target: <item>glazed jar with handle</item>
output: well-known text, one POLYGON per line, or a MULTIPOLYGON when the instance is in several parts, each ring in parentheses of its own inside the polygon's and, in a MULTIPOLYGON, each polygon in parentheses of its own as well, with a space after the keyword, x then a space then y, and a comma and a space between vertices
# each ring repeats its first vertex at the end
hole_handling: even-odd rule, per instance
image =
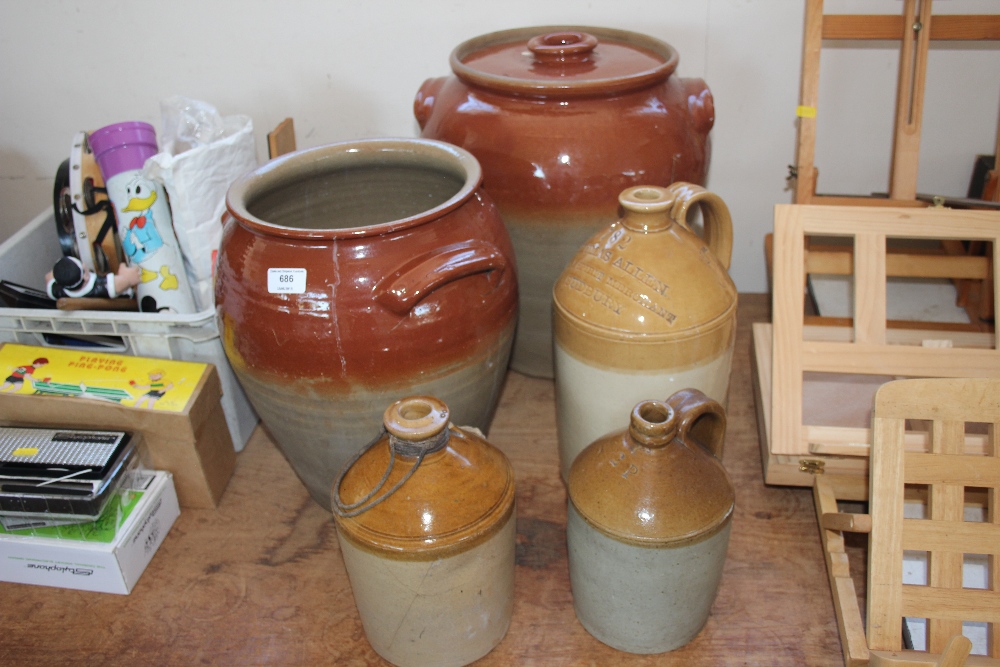
POLYGON ((735 502, 735 490, 717 455, 723 444, 726 420, 722 406, 696 390, 680 390, 666 401, 648 400, 639 402, 632 411, 628 429, 600 439, 586 448, 574 462, 569 477, 569 502, 567 532, 570 577, 576 614, 583 626, 600 641, 624 652, 651 654, 673 650, 691 641, 706 623, 721 580, 735 502))
POLYGON ((514 476, 507 458, 475 432, 450 425, 447 405, 432 397, 418 396, 397 401, 384 412, 384 433, 346 467, 333 487, 333 503, 339 543, 365 633, 375 652, 399 667, 448 667, 468 664, 492 650, 506 634, 512 614, 515 544, 514 476))
POLYGON ((520 318, 511 364, 515 370, 535 376, 552 377, 551 288, 563 268, 589 236, 617 219, 616 196, 622 189, 646 183, 665 186, 677 181, 704 183, 709 162, 709 132, 714 122, 714 102, 704 80, 677 76, 678 54, 669 44, 641 33, 597 27, 545 26, 502 31, 473 38, 457 46, 449 58, 453 76, 427 80, 418 91, 413 108, 424 137, 443 140, 469 149, 483 165, 485 188, 496 202, 513 241, 520 270, 520 318))
POLYGON ((384 406, 408 395, 429 394, 448 402, 456 421, 487 432, 505 375, 517 318, 517 276, 512 246, 495 206, 482 189, 479 163, 463 148, 423 139, 365 139, 308 149, 277 158, 240 178, 230 188, 216 276, 216 305, 224 350, 250 401, 314 499, 329 510, 330 485, 345 464, 381 424, 384 406))
POLYGON ((621 426, 621 418, 639 399, 668 396, 681 389, 694 387, 725 406, 727 399, 736 326, 737 291, 727 271, 732 249, 732 225, 728 209, 721 198, 697 185, 680 182, 667 187, 641 186, 624 190, 619 197, 624 216, 592 237, 576 254, 557 281, 553 296, 554 348, 556 367, 556 402, 561 469, 564 479, 576 455, 593 440, 621 426), (701 206, 704 238, 693 232, 686 219, 695 203, 701 206))

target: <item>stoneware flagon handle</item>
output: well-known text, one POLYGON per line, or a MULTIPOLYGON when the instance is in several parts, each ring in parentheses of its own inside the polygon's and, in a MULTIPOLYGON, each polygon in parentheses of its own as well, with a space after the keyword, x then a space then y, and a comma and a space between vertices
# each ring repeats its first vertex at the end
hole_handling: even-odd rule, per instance
POLYGON ((674 411, 679 421, 678 438, 687 442, 694 441, 702 445, 718 459, 722 459, 727 418, 723 406, 697 389, 683 389, 672 395, 666 402, 674 411))
POLYGON ((450 282, 476 274, 485 273, 490 284, 494 288, 499 285, 508 266, 507 258, 493 244, 480 240, 471 240, 444 246, 434 251, 408 261, 395 272, 380 281, 375 290, 377 302, 397 314, 405 314, 431 292, 450 282))
POLYGON ((447 81, 448 77, 439 77, 425 80, 419 89, 415 96, 413 107, 414 115, 421 129, 423 129, 431 116, 437 95, 447 81))
POLYGON ((667 188, 674 198, 674 203, 670 211, 670 216, 673 221, 689 229, 686 219, 691 206, 696 203, 700 203, 704 222, 704 237, 708 246, 724 268, 728 270, 730 266, 733 242, 732 221, 728 207, 719 196, 706 190, 700 186, 684 182, 676 182, 667 188))

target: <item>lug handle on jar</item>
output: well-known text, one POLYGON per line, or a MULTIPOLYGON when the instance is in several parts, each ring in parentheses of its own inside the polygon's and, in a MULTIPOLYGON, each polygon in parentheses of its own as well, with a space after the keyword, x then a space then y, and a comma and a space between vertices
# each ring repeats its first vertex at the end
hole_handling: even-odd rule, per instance
POLYGON ((448 77, 439 77, 425 80, 416 94, 413 105, 413 113, 421 129, 423 129, 430 118, 437 97, 444 85, 448 77))
POLYGON ((679 423, 677 434, 680 439, 686 441, 693 440, 703 446, 713 455, 720 460, 722 459, 727 420, 724 408, 717 402, 696 389, 688 388, 674 393, 666 402, 673 410, 679 423))
POLYGON ((704 221, 704 237, 708 247, 726 270, 730 267, 733 243, 733 235, 731 215, 727 206, 721 197, 697 185, 685 182, 677 182, 666 188, 674 196, 674 203, 670 210, 671 219, 689 230, 686 219, 691 206, 696 203, 700 203, 704 221))
POLYGON ((694 122, 694 126, 697 132, 704 136, 708 135, 714 124, 715 119, 714 98, 705 81, 699 78, 689 78, 682 81, 687 99, 688 109, 694 122))
POLYGON ((377 302, 395 313, 402 315, 407 313, 431 292, 451 282, 480 273, 487 273, 487 278, 492 287, 498 287, 508 266, 508 259, 493 245, 483 240, 470 240, 445 246, 409 261, 392 274, 380 281, 375 290, 377 302))

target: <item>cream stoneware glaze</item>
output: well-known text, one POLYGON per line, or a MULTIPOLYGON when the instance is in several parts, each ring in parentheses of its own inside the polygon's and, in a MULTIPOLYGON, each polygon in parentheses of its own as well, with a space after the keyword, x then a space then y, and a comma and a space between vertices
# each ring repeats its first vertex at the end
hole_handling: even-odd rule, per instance
POLYGON ((682 390, 666 401, 642 401, 633 408, 629 429, 595 441, 575 461, 570 472, 567 535, 570 577, 576 614, 582 625, 596 638, 618 650, 649 655, 673 650, 691 641, 705 625, 720 584, 728 543, 736 492, 715 452, 722 450, 726 420, 722 406, 696 390, 682 390))
POLYGON ((313 498, 328 509, 331 483, 348 460, 380 428, 384 406, 410 394, 430 394, 448 402, 457 423, 488 431, 508 362, 517 317, 517 280, 513 249, 496 207, 482 190, 480 165, 466 150, 440 142, 416 139, 372 139, 347 142, 297 152, 273 160, 235 182, 228 192, 226 221, 216 275, 216 302, 224 351, 255 409, 313 498))
POLYGON ((465 665, 485 655, 500 642, 508 629, 512 612, 516 528, 513 471, 505 456, 475 433, 451 426, 446 405, 433 397, 421 396, 400 400, 384 411, 385 434, 351 463, 334 485, 333 501, 339 544, 366 636, 376 653, 399 667, 444 667, 465 665))
POLYGON ((710 152, 709 134, 714 122, 714 100, 704 80, 677 76, 678 53, 668 44, 644 34, 601 27, 547 26, 502 31, 476 37, 457 46, 449 58, 453 76, 427 80, 417 93, 413 109, 424 136, 463 146, 478 158, 484 169, 484 186, 497 204, 515 246, 520 272, 520 318, 511 364, 516 371, 540 377, 553 377, 551 314, 552 285, 585 239, 617 218, 616 195, 626 187, 649 183, 665 186, 676 181, 705 182, 710 152))
POLYGON ((553 293, 554 344, 556 368, 556 401, 561 469, 564 480, 577 453, 598 437, 625 426, 622 419, 637 401, 651 397, 663 398, 683 388, 696 388, 725 406, 727 399, 736 326, 737 291, 727 272, 732 248, 732 225, 728 209, 720 197, 694 184, 678 182, 668 188, 640 186, 624 190, 619 197, 625 216, 592 237, 576 254, 557 281, 553 293), (694 203, 702 207, 704 239, 692 231, 686 219, 694 203))

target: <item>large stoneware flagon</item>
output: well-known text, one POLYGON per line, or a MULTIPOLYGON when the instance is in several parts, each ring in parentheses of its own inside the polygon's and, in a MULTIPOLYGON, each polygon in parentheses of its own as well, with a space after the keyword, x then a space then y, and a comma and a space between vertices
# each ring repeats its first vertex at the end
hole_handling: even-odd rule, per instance
POLYGON ((732 248, 732 225, 728 208, 719 196, 691 183, 675 183, 668 188, 641 186, 627 189, 619 195, 624 217, 593 236, 571 260, 555 285, 553 310, 558 434, 562 474, 566 476, 575 456, 593 440, 622 426, 621 418, 637 401, 650 397, 662 399, 681 389, 695 388, 724 405, 727 399, 736 326, 737 290, 727 272, 732 248), (691 208, 698 204, 703 214, 704 239, 692 231, 686 219, 691 208))
POLYGON ((259 415, 315 500, 328 509, 332 480, 353 454, 379 430, 385 405, 410 394, 433 394, 450 404, 454 422, 488 430, 509 356, 517 314, 516 265, 510 241, 493 203, 480 187, 481 171, 475 158, 461 148, 430 140, 358 140, 302 151, 274 160, 237 181, 229 191, 224 233, 217 269, 216 304, 225 353, 259 415))
POLYGON ((470 150, 484 166, 484 186, 495 200, 512 237, 520 268, 521 310, 511 367, 533 376, 552 377, 551 290, 557 276, 574 253, 595 232, 617 218, 616 198, 621 189, 642 184, 666 186, 676 181, 704 183, 710 155, 709 132, 714 122, 713 98, 704 81, 677 77, 678 54, 671 46, 655 38, 632 32, 597 27, 549 26, 502 31, 477 37, 458 45, 449 58, 454 76, 426 80, 415 97, 414 111, 424 137, 447 141, 470 150))

